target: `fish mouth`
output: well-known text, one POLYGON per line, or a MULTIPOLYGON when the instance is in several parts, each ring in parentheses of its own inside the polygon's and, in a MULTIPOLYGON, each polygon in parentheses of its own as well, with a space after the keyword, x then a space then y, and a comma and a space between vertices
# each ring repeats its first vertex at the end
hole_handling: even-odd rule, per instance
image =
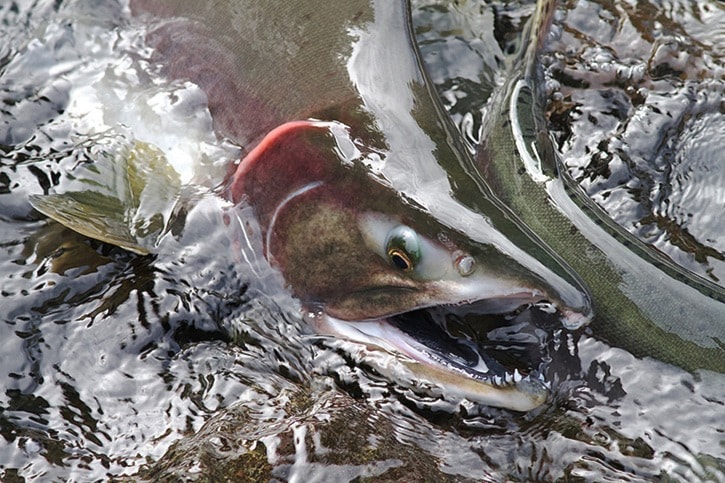
POLYGON ((564 313, 546 300, 531 301, 514 307, 517 297, 501 300, 485 300, 463 305, 442 305, 417 309, 383 318, 366 321, 346 321, 320 313, 308 320, 318 332, 338 336, 395 354, 397 360, 409 369, 409 376, 400 378, 393 375, 394 381, 417 387, 421 380, 439 388, 439 395, 451 399, 465 399, 478 403, 520 411, 528 411, 541 405, 549 396, 551 384, 545 376, 550 358, 550 343, 552 334, 561 328, 562 320, 577 315, 564 313))

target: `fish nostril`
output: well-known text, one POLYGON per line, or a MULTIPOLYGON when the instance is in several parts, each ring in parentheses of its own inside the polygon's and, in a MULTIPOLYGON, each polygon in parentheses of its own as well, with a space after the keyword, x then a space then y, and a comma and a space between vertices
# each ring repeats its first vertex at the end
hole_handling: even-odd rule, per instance
POLYGON ((464 277, 468 276, 472 274, 475 268, 475 260, 469 255, 463 254, 459 254, 455 259, 454 263, 456 268, 460 275, 464 277))

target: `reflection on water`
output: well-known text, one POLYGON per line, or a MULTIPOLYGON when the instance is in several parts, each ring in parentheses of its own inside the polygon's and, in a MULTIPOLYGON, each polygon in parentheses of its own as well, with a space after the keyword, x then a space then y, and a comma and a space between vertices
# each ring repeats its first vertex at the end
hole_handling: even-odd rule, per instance
MULTIPOLYGON (((723 433, 725 382, 722 375, 703 371, 691 374, 652 359, 641 360, 597 340, 595 334, 554 334, 550 351, 555 396, 544 407, 525 415, 467 404, 454 409, 444 401, 394 386, 364 364, 365 348, 308 334, 276 274, 260 260, 243 266, 233 254, 241 235, 222 222, 225 208, 214 196, 204 196, 186 215, 185 230, 164 237, 159 255, 144 258, 77 235, 40 216, 29 205, 28 196, 45 192, 100 147, 86 142, 110 125, 125 136, 144 134, 165 138, 170 157, 187 167, 189 158, 207 159, 206 182, 213 183, 220 163, 234 158, 235 150, 214 140, 207 113, 193 86, 167 83, 147 63, 142 31, 136 30, 114 2, 40 2, 0 4, 0 276, 0 480, 51 481, 106 479, 110 474, 173 479, 205 474, 211 479, 348 480, 367 477, 389 480, 657 480, 668 476, 682 481, 725 480, 723 433), (135 126, 136 114, 147 107, 146 120, 135 126), (171 152, 184 141, 187 149, 171 152)), ((722 31, 700 27, 723 12, 714 4, 703 4, 697 18, 689 8, 676 8, 650 26, 651 11, 577 3, 558 25, 561 34, 551 42, 552 117, 565 159, 573 174, 616 219, 687 266, 722 280, 717 254, 722 253, 722 168, 716 164, 717 140, 724 130, 716 108, 721 103, 722 31), (612 68, 622 65, 640 80, 638 95, 603 78, 605 69, 594 69, 605 49, 612 68), (676 45, 697 45, 676 56, 668 36, 677 29, 676 45), (652 27, 667 30, 655 40, 644 33, 652 27), (612 37, 606 50, 596 35, 612 37), (624 48, 631 48, 631 60, 622 61, 624 48)), ((417 2, 414 13, 422 51, 453 118, 472 144, 505 56, 532 7, 528 4, 417 2)))
POLYGON ((562 5, 555 38, 547 47, 546 68, 551 94, 550 116, 564 162, 572 175, 595 201, 618 223, 686 268, 722 285, 725 281, 725 221, 721 215, 725 206, 725 168, 718 152, 725 136, 723 120, 725 29, 725 10, 720 2, 674 2, 630 4, 622 2, 611 4, 580 2, 562 5))
MULTIPOLYGON (((97 2, 92 11, 84 12, 85 2, 30 2, 1 6, 4 43, 1 70, 2 114, 0 123, 0 221, 2 286, 0 312, 0 362, 3 392, 0 396, 0 479, 7 482, 15 475, 30 479, 65 481, 69 476, 83 480, 134 472, 149 458, 160 458, 174 439, 199 429, 210 414, 234 402, 278 393, 286 381, 270 373, 281 364, 289 375, 306 374, 289 355, 266 351, 266 337, 249 335, 244 344, 232 342, 232 337, 266 332, 253 327, 265 323, 264 313, 285 314, 279 307, 292 302, 251 295, 230 253, 230 233, 213 229, 221 224, 219 201, 211 196, 185 217, 190 227, 178 240, 170 236, 164 252, 156 257, 140 257, 72 233, 31 210, 29 195, 45 193, 79 164, 94 159, 131 132, 153 140, 183 166, 190 157, 197 161, 216 155, 203 172, 211 177, 215 163, 230 159, 210 131, 210 119, 193 86, 164 83, 150 72, 140 30, 117 28, 126 20, 115 2, 97 2)), ((294 346, 294 323, 284 334, 284 343, 294 346)))

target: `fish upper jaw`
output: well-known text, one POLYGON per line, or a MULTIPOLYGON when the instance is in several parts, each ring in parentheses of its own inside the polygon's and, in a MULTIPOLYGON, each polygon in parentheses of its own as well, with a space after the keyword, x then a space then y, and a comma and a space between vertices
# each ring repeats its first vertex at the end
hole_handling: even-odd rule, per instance
MULTIPOLYGON (((569 330, 576 330, 590 323, 593 317, 591 306, 585 303, 581 306, 574 308, 563 304, 540 289, 523 286, 512 283, 508 285, 499 279, 483 287, 475 283, 453 283, 446 281, 429 282, 422 285, 403 281, 396 285, 387 285, 371 289, 348 293, 338 299, 328 300, 323 304, 318 304, 319 310, 329 316, 342 322, 355 323, 381 320, 416 310, 442 306, 455 307, 476 306, 478 312, 488 314, 504 314, 513 312, 523 307, 533 307, 550 314, 555 314, 563 327, 569 330)), ((589 299, 583 294, 584 301, 589 299)))
MULTIPOLYGON (((536 259, 510 242, 492 228, 488 231, 489 240, 483 243, 470 239, 465 235, 443 225, 407 222, 394 216, 368 212, 358 215, 360 231, 370 251, 388 264, 388 273, 395 273, 395 267, 390 255, 398 249, 391 240, 402 233, 417 255, 415 266, 391 276, 398 278, 401 284, 408 283, 414 294, 405 293, 390 304, 387 313, 376 312, 370 318, 382 317, 405 311, 438 305, 461 305, 486 301, 490 308, 489 313, 501 313, 513 310, 523 305, 540 304, 541 309, 550 313, 556 312, 565 328, 574 330, 588 324, 593 316, 591 298, 581 284, 569 282, 536 259)), ((370 287, 379 287, 376 292, 383 292, 389 284, 371 279, 370 287)), ((333 316, 349 320, 366 318, 358 314, 347 317, 339 312, 333 316)))

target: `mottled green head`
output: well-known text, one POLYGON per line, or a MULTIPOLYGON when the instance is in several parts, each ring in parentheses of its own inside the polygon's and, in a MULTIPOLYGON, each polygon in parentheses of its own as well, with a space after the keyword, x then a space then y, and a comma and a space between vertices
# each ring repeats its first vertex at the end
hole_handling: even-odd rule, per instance
POLYGON ((320 331, 338 334, 404 354, 421 364, 418 371, 446 386, 454 385, 468 397, 489 404, 525 410, 539 405, 548 394, 541 381, 495 370, 481 358, 466 367, 428 344, 408 315, 405 328, 396 317, 424 308, 473 304, 495 314, 509 312, 527 304, 546 304, 555 307, 565 324, 577 327, 587 322, 592 315, 586 295, 511 246, 471 240, 461 229, 447 226, 373 175, 360 159, 361 155, 342 124, 294 121, 276 129, 244 159, 230 183, 229 194, 233 202, 253 205, 262 227, 267 259, 281 270, 290 289, 301 301, 311 322, 320 331))

